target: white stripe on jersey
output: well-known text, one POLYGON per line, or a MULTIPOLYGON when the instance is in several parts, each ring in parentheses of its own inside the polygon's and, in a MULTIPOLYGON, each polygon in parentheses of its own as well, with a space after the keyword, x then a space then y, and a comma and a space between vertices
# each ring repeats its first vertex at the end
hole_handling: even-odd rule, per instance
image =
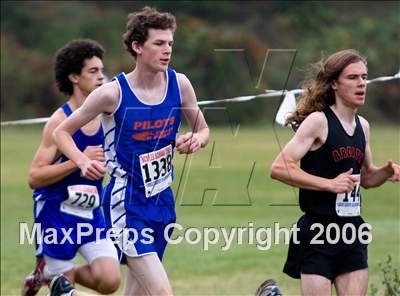
POLYGON ((109 175, 113 177, 118 178, 124 177, 127 173, 121 166, 118 162, 115 148, 117 139, 115 132, 116 128, 114 116, 102 115, 101 121, 105 137, 105 143, 104 150, 107 170, 109 175))

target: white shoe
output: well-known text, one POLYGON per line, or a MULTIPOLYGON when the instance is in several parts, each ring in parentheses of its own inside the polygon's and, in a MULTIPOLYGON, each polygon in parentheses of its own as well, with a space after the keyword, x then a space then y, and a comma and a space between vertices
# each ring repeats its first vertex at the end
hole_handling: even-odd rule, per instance
POLYGON ((272 279, 268 279, 260 285, 256 292, 255 296, 282 296, 282 295, 277 285, 276 281, 272 279))
POLYGON ((72 296, 73 291, 75 291, 75 287, 74 286, 68 279, 68 278, 61 274, 56 276, 50 281, 49 288, 50 292, 48 296, 72 296))

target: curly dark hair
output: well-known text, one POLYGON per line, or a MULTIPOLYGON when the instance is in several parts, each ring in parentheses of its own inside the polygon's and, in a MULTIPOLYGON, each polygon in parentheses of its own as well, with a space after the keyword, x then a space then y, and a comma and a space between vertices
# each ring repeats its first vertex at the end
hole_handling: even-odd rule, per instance
POLYGON ((127 30, 123 35, 123 41, 124 45, 127 50, 132 56, 136 58, 137 54, 132 48, 132 42, 136 41, 142 46, 148 37, 148 29, 160 29, 165 30, 169 29, 173 32, 175 32, 177 26, 175 17, 172 14, 164 12, 164 13, 159 12, 154 8, 152 8, 147 6, 137 12, 131 13, 128 15, 127 30))
POLYGON ((58 89, 62 92, 68 95, 73 95, 73 85, 68 76, 73 73, 76 74, 80 74, 83 67, 85 59, 89 59, 95 56, 102 59, 105 53, 105 51, 102 45, 95 41, 90 39, 76 39, 68 43, 63 47, 58 50, 56 54, 54 70, 55 72, 55 78, 57 85, 58 89))

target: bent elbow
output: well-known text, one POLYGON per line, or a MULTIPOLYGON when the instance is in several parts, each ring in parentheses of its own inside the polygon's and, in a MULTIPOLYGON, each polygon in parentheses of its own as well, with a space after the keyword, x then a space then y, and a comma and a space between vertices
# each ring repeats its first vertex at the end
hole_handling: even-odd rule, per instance
POLYGON ((41 187, 40 181, 38 179, 34 171, 31 171, 29 174, 28 179, 28 183, 29 187, 33 190, 38 189, 40 187, 41 187))
POLYGON ((360 184, 363 188, 363 189, 367 190, 373 187, 372 184, 367 183, 369 182, 361 182, 361 184, 360 184))
POLYGON ((28 180, 28 184, 31 189, 34 190, 38 188, 38 186, 35 179, 30 175, 29 174, 28 180))
POLYGON ((360 184, 363 188, 364 189, 368 190, 369 189, 375 187, 374 184, 372 184, 367 176, 366 177, 365 175, 361 177, 360 184))
POLYGON ((281 173, 280 165, 276 163, 273 163, 270 170, 270 176, 272 179, 279 180, 280 178, 280 174, 281 176, 280 171, 281 173))

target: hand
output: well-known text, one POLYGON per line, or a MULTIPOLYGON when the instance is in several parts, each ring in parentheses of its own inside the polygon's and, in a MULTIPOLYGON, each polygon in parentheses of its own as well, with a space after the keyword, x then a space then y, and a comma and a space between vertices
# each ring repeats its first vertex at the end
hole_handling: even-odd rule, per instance
POLYGON ((88 179, 93 181, 101 179, 104 175, 106 171, 106 169, 104 165, 105 164, 101 162, 96 160, 92 160, 88 159, 88 160, 78 167, 81 169, 81 176, 88 179))
POLYGON ((391 177, 388 178, 389 181, 395 182, 399 182, 400 180, 400 166, 392 161, 390 160, 386 166, 386 168, 392 171, 392 173, 391 177))
POLYGON ((200 137, 197 133, 187 132, 186 134, 178 136, 177 140, 176 141, 176 148, 181 155, 183 153, 188 154, 193 153, 197 151, 202 147, 200 137))
POLYGON ((87 146, 83 152, 88 158, 92 160, 96 160, 102 162, 104 162, 105 158, 104 155, 104 151, 101 144, 96 146, 87 146))
POLYGON ((359 176, 356 176, 352 175, 353 170, 352 168, 347 171, 339 175, 335 178, 331 180, 330 189, 329 191, 331 191, 335 193, 342 193, 351 192, 354 188, 356 182, 360 180, 359 176))

